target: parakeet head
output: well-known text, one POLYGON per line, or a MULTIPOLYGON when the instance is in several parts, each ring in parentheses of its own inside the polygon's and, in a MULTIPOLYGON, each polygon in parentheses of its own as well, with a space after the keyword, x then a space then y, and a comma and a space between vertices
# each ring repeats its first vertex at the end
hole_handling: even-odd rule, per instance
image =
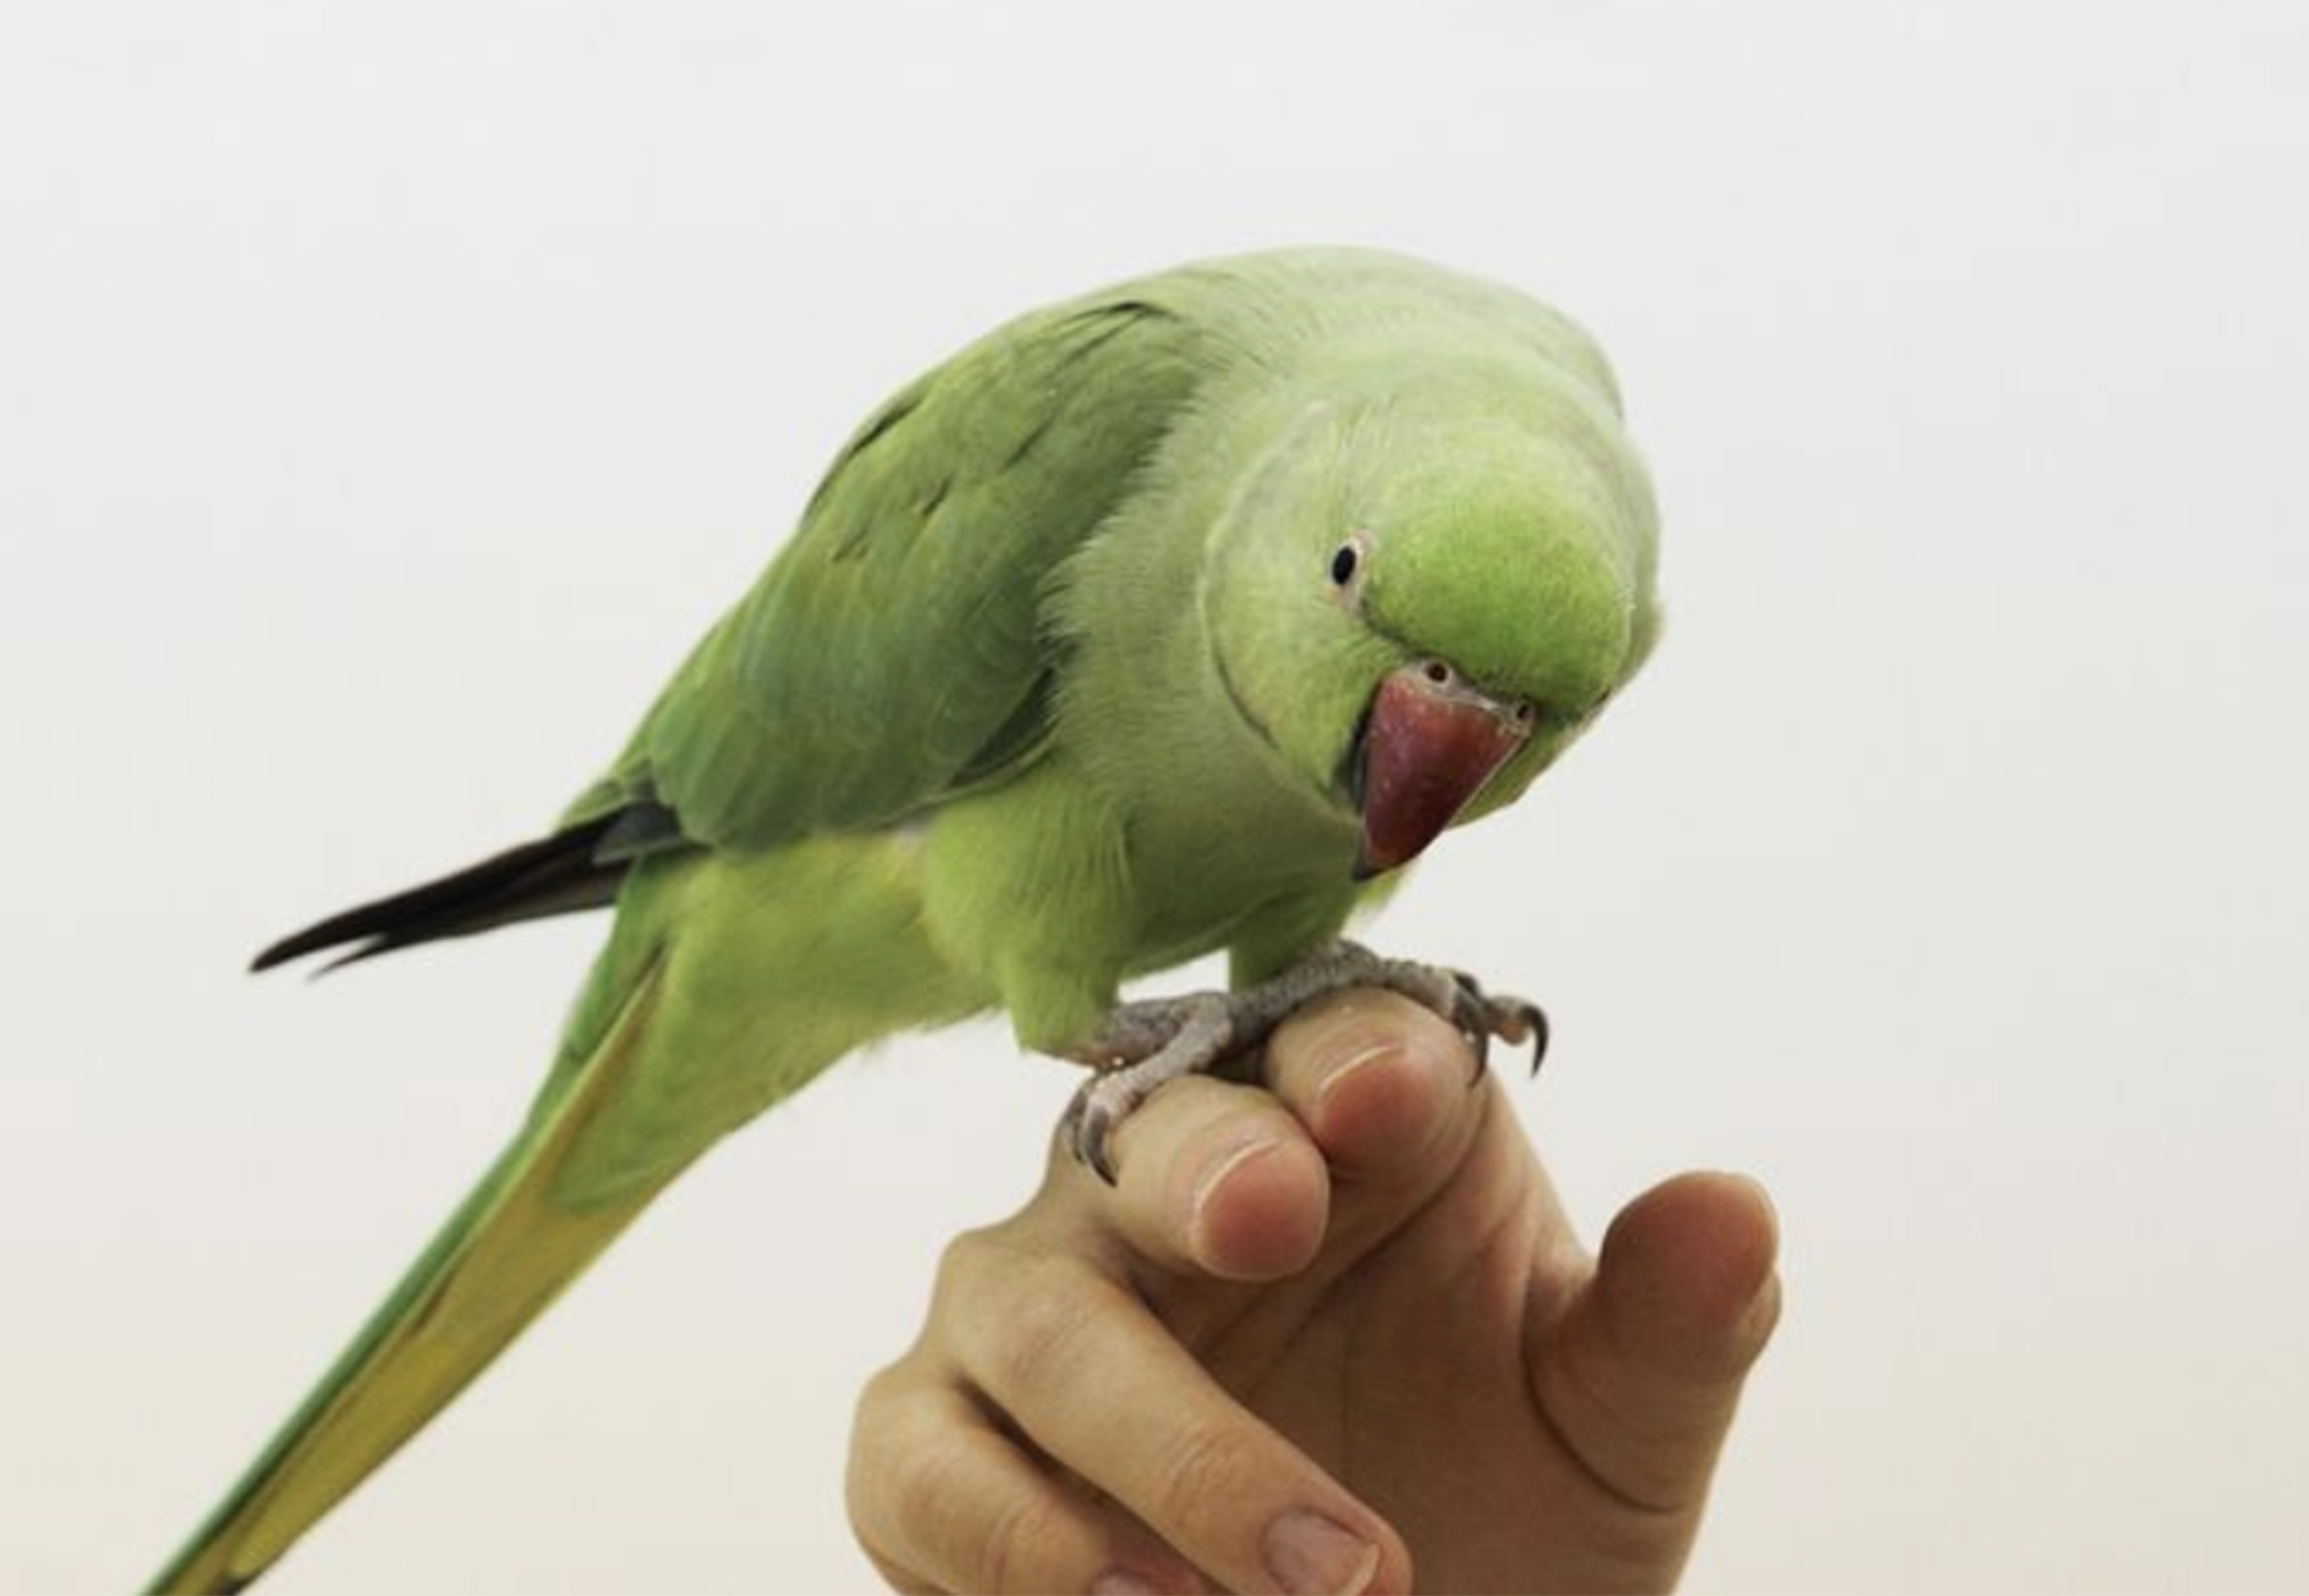
POLYGON ((1511 802, 1642 662, 1657 627, 1652 585, 1656 533, 1649 484, 1607 400, 1567 380, 1558 391, 1517 388, 1518 407, 1502 407, 1496 386, 1444 379, 1305 411, 1239 494, 1219 535, 1209 598, 1213 652, 1236 703, 1308 782, 1352 817, 1360 832, 1356 873, 1375 875, 1414 859, 1446 826, 1511 802))

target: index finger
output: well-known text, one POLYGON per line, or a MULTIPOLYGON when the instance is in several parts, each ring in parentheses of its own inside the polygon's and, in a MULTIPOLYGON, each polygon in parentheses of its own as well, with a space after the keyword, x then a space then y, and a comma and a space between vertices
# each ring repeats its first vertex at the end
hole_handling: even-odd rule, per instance
POLYGON ((1399 993, 1354 988, 1309 1005, 1278 1028, 1266 1053, 1265 1074, 1272 1089, 1306 1129, 1336 1174, 1347 1180, 1385 1184, 1442 1167, 1447 1169, 1473 1134, 1481 1112, 1479 1066, 1466 1037, 1434 1012, 1399 993))
MULTIPOLYGON (((1199 1076, 1175 1082, 1156 1093, 1117 1130, 1122 1178, 1114 1192, 1089 1194, 1135 1254, 1170 1271, 1240 1281, 1283 1280, 1304 1271, 1332 1236, 1341 1196, 1380 1226, 1435 1190, 1457 1165, 1480 1122, 1486 1095, 1470 1089, 1477 1068, 1466 1040, 1427 1009, 1395 994, 1357 989, 1313 1003, 1276 1030, 1264 1060, 1267 1091, 1199 1076)), ((1345 1241, 1371 1233, 1360 1219, 1346 1227, 1345 1241)))

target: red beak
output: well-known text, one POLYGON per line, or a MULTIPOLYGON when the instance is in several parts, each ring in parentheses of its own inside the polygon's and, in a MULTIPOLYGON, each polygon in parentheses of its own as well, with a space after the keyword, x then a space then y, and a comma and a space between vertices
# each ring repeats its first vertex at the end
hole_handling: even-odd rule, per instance
POLYGON ((1451 667, 1438 659, 1401 667, 1383 680, 1373 699, 1354 754, 1351 781, 1362 809, 1363 830, 1355 878, 1363 880, 1409 862, 1440 834, 1481 787, 1528 740, 1533 718, 1529 705, 1501 702, 1469 686, 1451 667))

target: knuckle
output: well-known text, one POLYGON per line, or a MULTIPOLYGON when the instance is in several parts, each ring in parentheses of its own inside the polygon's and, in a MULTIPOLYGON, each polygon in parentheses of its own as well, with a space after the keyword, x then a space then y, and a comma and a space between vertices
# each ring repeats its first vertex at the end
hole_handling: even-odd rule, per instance
POLYGON ((869 1551, 881 1551, 888 1526, 897 1519, 893 1502, 911 1462, 908 1450, 899 1440, 898 1410, 886 1372, 872 1380, 854 1414, 844 1475, 844 1507, 854 1535, 869 1551))
POLYGON ((1257 1467, 1256 1446, 1240 1426, 1217 1416, 1198 1415, 1179 1420, 1154 1450, 1148 1495, 1156 1528, 1167 1537, 1197 1542, 1211 1539, 1210 1530, 1255 1501, 1262 1471, 1257 1467))
POLYGON ((1036 1592, 1061 1588, 1052 1570, 1046 1566, 1049 1549, 1062 1541, 1062 1526, 1056 1505, 1048 1498, 1029 1494, 1006 1502, 988 1522, 975 1528, 979 1540, 972 1588, 992 1592, 1036 1592))
POLYGON ((967 1498, 969 1462, 959 1446, 933 1443, 899 1450, 882 1459, 879 1466, 854 1471, 851 1506, 853 1526, 870 1545, 885 1539, 905 1548, 937 1548, 953 1546, 957 1535, 968 1533, 961 1505, 967 1498))
POLYGON ((899 1455, 888 1471, 885 1491, 887 1511, 893 1521, 908 1528, 908 1539, 940 1540, 953 1514, 963 1471, 962 1460, 955 1447, 926 1444, 899 1455))
POLYGON ((961 1232, 944 1246, 939 1257, 933 1281, 934 1302, 942 1306, 955 1297, 968 1293, 992 1245, 988 1231, 972 1229, 961 1232))
POLYGON ((863 1448, 877 1441, 883 1422, 896 1410, 911 1381, 914 1353, 910 1351, 878 1369, 866 1379, 854 1409, 853 1423, 854 1448, 863 1448))
POLYGON ((944 1246, 933 1279, 931 1319, 934 1325, 971 1326, 1001 1320, 1032 1283, 1037 1290, 1055 1289, 1059 1273, 1047 1252, 1033 1248, 1006 1226, 997 1226, 962 1231, 944 1246))
POLYGON ((1054 1548, 1065 1545, 1063 1512, 1052 1499, 1028 1491, 991 1502, 978 1461, 961 1445, 931 1443, 897 1451, 879 1467, 854 1471, 849 1507, 853 1532, 871 1555, 891 1561, 892 1548, 907 1548, 908 1560, 960 1578, 961 1588, 993 1592, 1026 1592, 1058 1588, 1058 1571, 1047 1566, 1054 1548))
POLYGON ((1089 1321, 1082 1302, 1047 1270, 1039 1270, 1036 1277, 1023 1280, 1016 1294, 1006 1301, 988 1356, 988 1379, 994 1389, 1007 1393, 1062 1388, 1069 1371, 1078 1365, 1089 1321))

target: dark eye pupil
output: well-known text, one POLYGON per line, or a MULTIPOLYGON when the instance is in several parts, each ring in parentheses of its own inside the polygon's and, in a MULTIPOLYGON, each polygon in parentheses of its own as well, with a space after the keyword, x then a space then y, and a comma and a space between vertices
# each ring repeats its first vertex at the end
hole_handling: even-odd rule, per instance
POLYGON ((1358 552, 1352 544, 1341 546, 1334 554, 1330 567, 1331 579, 1337 584, 1344 585, 1353 577, 1358 564, 1358 552))

